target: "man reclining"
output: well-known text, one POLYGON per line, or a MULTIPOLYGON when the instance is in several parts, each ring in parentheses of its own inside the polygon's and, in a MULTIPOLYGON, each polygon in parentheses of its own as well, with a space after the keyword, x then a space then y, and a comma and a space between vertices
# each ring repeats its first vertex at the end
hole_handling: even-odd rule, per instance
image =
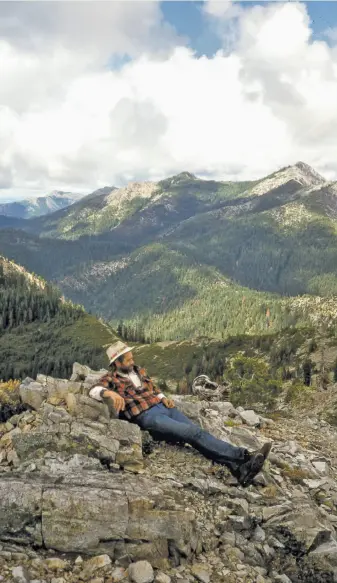
POLYGON ((179 442, 188 443, 207 458, 219 464, 225 465, 236 478, 239 484, 245 487, 250 485, 255 477, 262 469, 265 461, 271 449, 271 443, 264 444, 260 450, 250 452, 244 448, 234 446, 227 442, 216 438, 193 422, 176 408, 174 401, 165 397, 149 377, 144 369, 136 366, 133 357, 132 348, 119 341, 108 348, 107 353, 110 363, 109 370, 90 391, 89 395, 96 400, 112 402, 113 408, 121 417, 139 425, 141 429, 147 430, 157 438, 170 442, 179 442))

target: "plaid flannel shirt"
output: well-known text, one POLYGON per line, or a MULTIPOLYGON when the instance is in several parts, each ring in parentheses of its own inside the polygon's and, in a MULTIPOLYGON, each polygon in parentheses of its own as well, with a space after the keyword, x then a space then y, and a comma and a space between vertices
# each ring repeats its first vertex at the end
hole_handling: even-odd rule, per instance
POLYGON ((134 365, 134 372, 137 372, 143 386, 136 388, 130 379, 119 374, 117 370, 107 372, 96 384, 107 390, 111 390, 116 392, 124 399, 125 403, 124 415, 129 420, 159 403, 162 400, 156 396, 162 393, 156 386, 147 374, 146 369, 134 365))

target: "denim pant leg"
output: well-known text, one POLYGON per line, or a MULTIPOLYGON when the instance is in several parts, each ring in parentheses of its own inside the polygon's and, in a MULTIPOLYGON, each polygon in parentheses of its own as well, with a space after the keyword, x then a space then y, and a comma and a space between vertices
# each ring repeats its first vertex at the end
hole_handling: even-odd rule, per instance
MULTIPOLYGON (((168 409, 166 407, 167 411, 167 415, 172 419, 179 422, 187 423, 194 426, 199 426, 175 407, 174 408, 168 409)), ((162 403, 161 406, 163 406, 162 403)))
POLYGON ((176 420, 171 418, 166 411, 162 410, 163 405, 157 405, 146 411, 135 418, 135 422, 142 428, 159 436, 166 441, 182 441, 191 445, 206 457, 218 463, 223 464, 239 463, 243 461, 247 450, 232 445, 213 436, 188 420, 189 422, 176 420))

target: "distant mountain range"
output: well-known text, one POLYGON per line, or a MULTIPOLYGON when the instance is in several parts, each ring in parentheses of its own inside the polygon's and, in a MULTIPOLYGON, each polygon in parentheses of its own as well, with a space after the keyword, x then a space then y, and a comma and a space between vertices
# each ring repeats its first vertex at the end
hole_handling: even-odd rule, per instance
POLYGON ((121 188, 106 187, 85 197, 66 208, 44 216, 23 220, 0 217, 0 252, 58 284, 67 296, 116 325, 121 318, 129 326, 144 328, 150 339, 174 340, 206 335, 222 339, 234 334, 276 331, 291 326, 315 325, 325 319, 333 321, 337 318, 337 210, 337 183, 327 181, 308 165, 298 162, 259 180, 240 182, 225 182, 199 179, 188 172, 157 182, 135 182, 121 188))
POLYGON ((27 219, 49 214, 68 206, 81 199, 84 195, 74 193, 59 191, 55 191, 48 195, 40 197, 35 197, 27 199, 0 204, 0 215, 13 218, 27 219))

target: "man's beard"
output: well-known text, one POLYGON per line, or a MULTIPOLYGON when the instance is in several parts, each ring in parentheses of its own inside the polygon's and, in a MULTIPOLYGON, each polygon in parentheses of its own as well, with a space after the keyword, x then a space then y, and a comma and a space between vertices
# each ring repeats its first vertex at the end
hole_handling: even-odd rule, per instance
POLYGON ((128 366, 122 365, 120 368, 121 372, 125 374, 127 374, 133 371, 134 365, 128 366))

